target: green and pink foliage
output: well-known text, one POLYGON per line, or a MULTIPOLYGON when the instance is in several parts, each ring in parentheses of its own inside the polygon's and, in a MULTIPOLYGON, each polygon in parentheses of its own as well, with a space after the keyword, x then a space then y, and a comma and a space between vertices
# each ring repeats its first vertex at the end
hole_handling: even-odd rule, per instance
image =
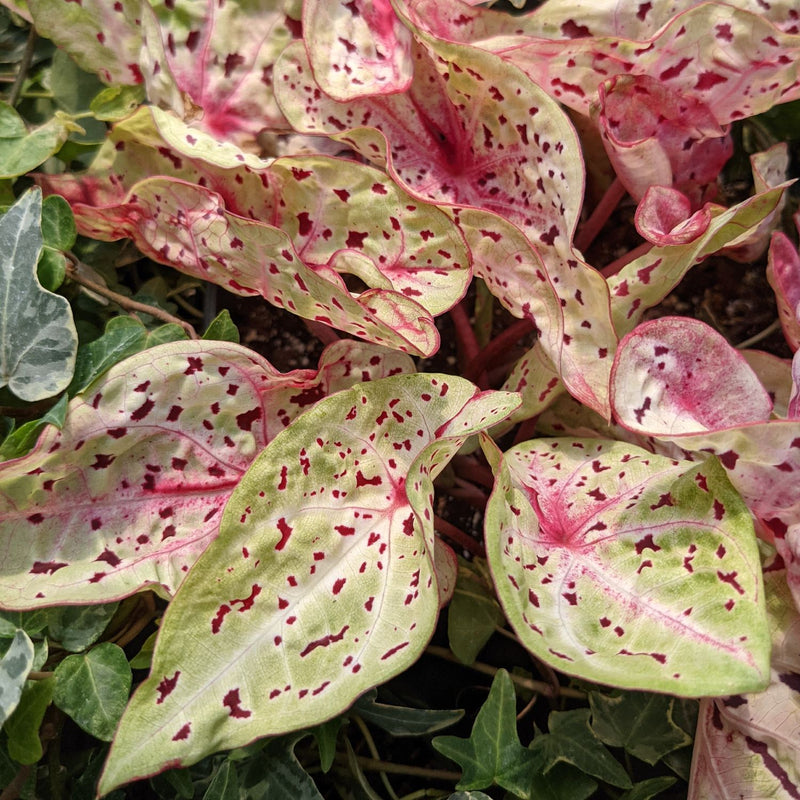
POLYGON ((468 437, 502 420, 520 401, 512 394, 479 391, 465 379, 443 375, 399 375, 359 385, 328 397, 298 417, 265 447, 238 485, 225 508, 219 537, 210 545, 184 581, 164 617, 150 676, 137 690, 120 723, 99 790, 106 792, 120 784, 178 764, 191 764, 215 750, 243 745, 255 738, 313 725, 345 710, 360 694, 413 664, 432 635, 439 607, 433 533, 432 482, 468 437))
POLYGON ((562 671, 602 683, 694 696, 718 691, 724 680, 756 692, 767 683, 769 657, 760 562, 751 518, 719 463, 712 459, 696 464, 655 455, 623 442, 566 438, 534 440, 515 447, 500 456, 496 485, 487 507, 485 529, 488 557, 500 601, 520 640, 538 657, 562 671))
POLYGON ((411 198, 383 173, 366 165, 324 156, 297 157, 266 161, 244 154, 233 145, 220 143, 152 106, 117 125, 86 176, 39 176, 46 190, 59 193, 71 202, 79 232, 105 241, 129 236, 149 257, 218 284, 238 294, 258 295, 303 317, 328 324, 374 342, 427 356, 439 347, 433 318, 459 301, 471 278, 469 255, 459 231, 442 211, 411 198), (368 287, 361 294, 350 291, 342 277, 350 274, 368 287))
POLYGON ((398 373, 414 372, 409 357, 365 344, 341 341, 325 350, 318 369, 280 373, 258 354, 233 343, 182 341, 149 349, 116 365, 70 403, 64 428, 48 427, 30 454, 0 465, 0 534, 4 542, 4 556, 0 570, 0 589, 5 609, 27 609, 51 605, 110 602, 149 587, 168 597, 174 594, 187 571, 217 534, 224 505, 255 458, 291 420, 329 394, 357 383, 398 373))

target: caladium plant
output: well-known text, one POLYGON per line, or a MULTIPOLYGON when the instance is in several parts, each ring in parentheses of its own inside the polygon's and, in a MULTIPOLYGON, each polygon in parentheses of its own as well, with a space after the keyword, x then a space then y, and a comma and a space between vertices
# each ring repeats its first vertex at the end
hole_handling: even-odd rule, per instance
MULTIPOLYGON (((66 199, 81 237, 47 235, 38 188, 20 197, 0 221, 0 239, 17 242, 22 219, 28 252, 3 254, 2 365, 30 363, 25 331, 12 312, 28 293, 52 297, 33 277, 47 275, 71 350, 60 375, 33 374, 48 390, 29 396, 3 371, 16 402, 62 398, 2 445, 12 458, 0 464, 0 715, 14 732, 53 703, 91 734, 112 740, 99 793, 272 736, 284 765, 295 765, 292 747, 313 728, 321 750, 362 694, 410 669, 425 650, 460 578, 482 586, 490 633, 499 618, 544 669, 599 685, 702 699, 689 792, 691 797, 734 797, 752 780, 777 797, 797 797, 796 711, 776 716, 771 704, 798 700, 793 632, 800 600, 800 259, 780 212, 790 207, 787 149, 767 142, 752 158, 753 194, 728 201, 720 179, 744 120, 799 98, 800 14, 786 2, 598 3, 589 10, 556 0, 516 16, 457 0, 336 0, 259 4, 234 1, 5 0, 101 82, 84 115, 113 122, 85 170, 58 172, 50 162, 33 178, 44 193, 66 199), (95 256, 123 239, 154 264, 297 315, 328 344, 316 366, 283 371, 249 347, 223 338, 221 321, 202 340, 174 333, 129 348, 119 325, 79 351, 74 380, 74 325, 88 296, 163 315, 171 296, 143 306, 106 286, 116 278, 95 256), (703 260, 723 252, 742 261, 759 259, 772 235, 764 268, 775 294, 790 359, 735 348, 703 321, 654 310, 703 260), (145 597, 160 627, 131 663, 149 669, 122 712, 97 727, 69 694, 76 671, 115 672, 114 701, 126 700, 131 675, 115 643, 88 650, 112 615, 145 597), (629 254, 603 257, 593 239, 626 192, 629 254), (477 506, 484 524, 481 542, 441 517, 446 493, 477 506), (515 323, 481 348, 464 297, 515 323), (419 366, 452 344, 441 336, 445 314, 456 324, 458 375, 419 366), (64 616, 99 607, 91 636, 69 637, 64 616), (51 252, 65 250, 58 276, 38 259, 42 235, 51 252), (46 652, 47 639, 83 653, 69 662, 46 652), (459 543, 475 564, 462 568, 443 536, 459 543), (507 351, 526 333, 535 337, 511 357, 507 351), (601 199, 595 212, 582 209, 588 193, 601 199), (600 162, 587 179, 587 153, 600 162)), ((550 733, 527 750, 510 736, 519 763, 474 774, 461 788, 476 790, 508 773, 515 796, 530 799, 553 789, 560 767, 625 788, 633 784, 601 746, 603 768, 558 750, 567 717, 553 717, 550 733)), ((9 105, 14 147, 31 135, 9 105)), ((585 710, 578 715, 585 736, 606 736, 585 710)), ((61 154, 66 163, 89 145, 72 140, 61 154)), ((59 131, 76 133, 78 121, 59 114, 59 131)), ((514 717, 503 672, 503 720, 514 717)), ((35 165, 11 158, 11 178, 35 165)), ((482 727, 495 712, 496 697, 478 716, 482 727)), ((15 742, 12 758, 37 760, 15 742)))

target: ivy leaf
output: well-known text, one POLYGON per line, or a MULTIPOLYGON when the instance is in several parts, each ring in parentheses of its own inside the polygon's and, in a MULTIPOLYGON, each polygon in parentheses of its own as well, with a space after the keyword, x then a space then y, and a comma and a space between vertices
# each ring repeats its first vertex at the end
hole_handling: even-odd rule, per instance
POLYGON ((41 192, 33 188, 20 198, 0 219, 0 318, 3 322, 0 332, 0 387, 7 385, 16 396, 25 401, 34 402, 57 394, 69 384, 73 372, 77 347, 77 336, 68 300, 43 289, 36 276, 36 268, 42 246, 41 220, 42 210, 41 192))
POLYGON ((132 674, 123 650, 113 643, 105 642, 85 653, 66 657, 55 669, 56 688, 53 698, 56 705, 69 716, 84 730, 96 738, 106 741, 111 740, 120 717, 127 703, 132 681, 132 674))
POLYGON ((212 780, 203 796, 202 800, 240 800, 240 784, 236 764, 227 758, 216 771, 212 780))
POLYGON ((360 384, 319 401, 270 441, 239 483, 226 506, 219 535, 188 574, 164 616, 149 677, 136 692, 120 725, 102 781, 102 791, 174 763, 189 764, 218 748, 238 746, 262 736, 316 724, 344 710, 366 690, 407 668, 419 655, 432 633, 440 605, 433 559, 432 481, 469 436, 503 418, 519 402, 514 395, 480 391, 462 378, 429 374, 395 376, 360 384))
POLYGON ((27 422, 12 431, 2 442, 0 446, 0 462, 22 456, 34 446, 43 429, 49 425, 53 425, 57 428, 61 428, 64 423, 67 406, 67 395, 62 395, 59 399, 40 419, 27 422))
POLYGON ((691 743, 692 739, 681 727, 674 722, 672 716, 676 698, 661 694, 633 692, 606 694, 590 691, 589 698, 592 715, 591 728, 600 740, 611 747, 624 747, 626 751, 649 764, 654 765, 667 753, 691 743))
POLYGON ((258 761, 252 762, 244 777, 244 782, 249 786, 257 785, 261 797, 267 797, 271 800, 323 800, 312 778, 301 765, 294 752, 295 745, 307 735, 304 731, 277 738, 266 743, 260 754, 258 761))
POLYGON ((34 764, 42 758, 43 749, 39 734, 41 724, 45 713, 53 697, 56 680, 51 677, 44 680, 27 682, 21 696, 19 704, 13 713, 5 722, 4 730, 8 737, 8 753, 16 762, 27 765, 34 764))
POLYGON ((645 780, 637 783, 620 797, 620 800, 650 800, 675 784, 677 779, 670 776, 662 776, 645 780))
POLYGON ((494 677, 489 695, 477 715, 470 738, 466 739, 453 736, 438 736, 431 741, 435 749, 461 766, 463 774, 456 788, 465 790, 481 789, 497 785, 522 797, 529 797, 535 758, 530 750, 522 746, 517 733, 516 712, 516 697, 513 684, 506 670, 500 669, 494 677))
POLYGON ((548 719, 549 733, 537 736, 531 745, 531 751, 544 755, 544 769, 545 775, 557 762, 564 762, 573 766, 585 773, 612 785, 627 789, 632 785, 629 777, 623 768, 597 738, 589 724, 590 710, 585 708, 561 712, 551 712, 548 719))
POLYGON ((32 667, 34 658, 34 644, 24 630, 18 629, 14 634, 0 661, 0 725, 6 722, 18 705, 27 676, 32 667))
POLYGON ((464 711, 460 709, 450 710, 422 709, 382 704, 375 701, 376 694, 374 690, 355 701, 352 711, 367 721, 395 736, 417 736, 429 734, 453 725, 463 717, 464 711))
POLYGON ((227 309, 223 309, 209 325, 202 337, 205 340, 212 340, 233 342, 238 344, 240 339, 239 333, 238 329, 231 319, 230 313, 227 309))
POLYGON ((48 626, 48 637, 58 643, 66 650, 72 652, 80 652, 86 649, 99 638, 110 622, 117 610, 119 603, 111 603, 85 606, 74 606, 66 605, 52 608, 49 615, 50 619, 48 626))
POLYGON ((767 678, 769 658, 760 563, 751 517, 716 458, 698 464, 661 457, 621 441, 565 438, 536 440, 519 445, 504 453, 485 518, 486 552, 499 598, 508 619, 525 646, 556 669, 599 683, 691 696, 760 689, 767 678))

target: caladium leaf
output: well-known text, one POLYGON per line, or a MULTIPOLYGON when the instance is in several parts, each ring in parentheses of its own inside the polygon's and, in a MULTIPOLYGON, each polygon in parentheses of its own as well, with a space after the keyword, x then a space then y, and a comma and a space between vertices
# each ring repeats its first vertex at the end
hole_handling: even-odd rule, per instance
POLYGON ((700 208, 705 201, 713 198, 719 173, 733 152, 733 144, 727 130, 720 126, 708 106, 695 96, 680 91, 649 75, 617 75, 598 86, 598 99, 591 112, 599 127, 604 145, 617 175, 631 196, 639 201, 650 186, 665 186, 675 188, 689 196, 693 210, 700 208))
POLYGON ((707 230, 712 218, 710 208, 705 206, 692 214, 691 201, 683 192, 670 186, 653 185, 646 190, 637 207, 635 215, 635 226, 640 235, 648 241, 659 246, 687 244, 695 240, 707 230))
POLYGON ((41 228, 42 198, 39 189, 32 189, 22 196, 0 219, 0 387, 6 387, 19 398, 31 402, 51 397, 64 390, 71 381, 77 350, 77 335, 68 299, 43 289, 37 277, 37 264, 43 245, 41 228))
POLYGON ((736 427, 769 420, 772 409, 772 400, 740 352, 731 347, 723 337, 701 321, 682 317, 664 317, 640 324, 622 340, 613 366, 611 389, 612 404, 620 422, 630 429, 650 433, 673 435, 736 427))
POLYGON ((713 205, 706 207, 711 216, 711 221, 701 235, 684 244, 677 244, 654 248, 628 264, 616 275, 607 280, 611 295, 612 315, 615 329, 620 337, 631 331, 640 320, 647 309, 659 303, 694 265, 744 234, 755 229, 779 205, 786 183, 778 187, 752 197, 728 209, 713 205))
POLYGON ((719 698, 706 698, 701 701, 688 796, 689 800, 702 800, 709 797, 730 800, 746 795, 783 800, 794 800, 798 795, 797 789, 800 772, 797 743, 797 731, 800 720, 798 685, 800 678, 800 618, 786 587, 783 571, 765 571, 765 585, 773 645, 770 684, 764 692, 719 698))
POLYGON ((794 352, 800 350, 800 255, 788 237, 782 232, 775 232, 772 236, 768 256, 767 277, 776 297, 779 316, 785 339, 794 352))
POLYGON ((596 682, 687 696, 759 690, 767 680, 769 651, 760 563, 751 517, 715 459, 697 465, 651 454, 630 444, 600 440, 564 438, 541 439, 512 448, 503 455, 486 513, 485 532, 488 558, 501 604, 521 641, 534 654, 561 671, 596 682))
POLYGON ((304 40, 316 80, 327 95, 339 101, 345 101, 365 95, 387 94, 405 91, 411 83, 413 71, 411 55, 412 33, 396 17, 389 0, 356 0, 352 2, 321 0, 311 0, 303 4, 303 26, 304 40))
POLYGON ((142 5, 136 0, 82 0, 78 3, 67 0, 28 0, 27 5, 37 32, 53 41, 62 48, 86 71, 96 73, 105 83, 129 85, 143 83, 143 77, 139 64, 139 52, 141 48, 140 10, 142 5))
POLYGON ((428 374, 396 376, 356 386, 323 400, 294 421, 265 448, 240 483, 226 507, 220 535, 190 572, 164 616, 150 676, 135 694, 121 722, 99 789, 103 793, 122 783, 179 764, 190 764, 213 750, 241 745, 258 737, 313 725, 340 713, 361 693, 408 667, 416 659, 433 631, 439 603, 433 564, 432 481, 469 436, 499 421, 520 402, 513 394, 481 392, 463 378, 428 374))
POLYGON ((800 48, 796 19, 790 21, 784 33, 761 15, 761 5, 751 7, 756 13, 719 2, 700 3, 669 17, 659 28, 635 34, 638 38, 604 32, 594 36, 581 19, 585 9, 573 18, 573 5, 559 33, 550 28, 549 38, 544 38, 535 14, 521 18, 484 9, 468 8, 461 3, 432 0, 407 0, 403 7, 416 24, 436 36, 456 42, 462 42, 501 54, 504 59, 519 67, 555 99, 586 116, 600 84, 617 74, 650 75, 672 89, 692 94, 706 103, 719 124, 761 113, 776 104, 800 97, 800 87, 795 66, 800 48))
POLYGON ((80 233, 107 240, 128 236, 153 259, 219 284, 238 294, 257 294, 297 314, 341 328, 363 338, 422 354, 434 353, 439 343, 432 316, 448 309, 461 298, 471 277, 468 251, 456 226, 440 210, 412 199, 382 172, 365 165, 322 156, 262 161, 229 144, 221 144, 163 112, 149 108, 116 127, 87 178, 40 176, 40 184, 70 200, 80 233), (349 272, 369 287, 360 294, 350 292, 342 277, 349 272))
POLYGON ((408 357, 353 342, 338 342, 323 353, 319 371, 303 370, 282 374, 254 352, 234 344, 194 340, 161 345, 118 363, 70 404, 63 429, 47 428, 30 454, 0 465, 0 537, 5 555, 0 566, 0 606, 10 609, 26 609, 44 605, 109 602, 150 585, 171 596, 187 571, 217 533, 222 510, 237 483, 263 447, 297 415, 331 392, 364 380, 414 369, 408 357))

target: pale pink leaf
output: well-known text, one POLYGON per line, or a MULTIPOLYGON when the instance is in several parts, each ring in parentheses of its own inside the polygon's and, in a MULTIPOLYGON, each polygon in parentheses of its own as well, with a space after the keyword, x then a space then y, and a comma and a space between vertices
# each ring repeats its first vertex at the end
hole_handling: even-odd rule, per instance
POLYGON ((778 800, 797 800, 797 785, 800 778, 800 692, 800 618, 786 587, 785 573, 780 570, 766 570, 764 578, 772 643, 771 680, 764 692, 701 700, 688 794, 689 800, 738 800, 743 797, 774 798, 778 800))
POLYGON ((785 339, 793 351, 800 349, 800 256, 789 238, 781 231, 773 233, 768 253, 767 278, 775 294, 779 316, 785 339))
POLYGON ((480 391, 459 377, 428 374, 397 376, 365 384, 327 398, 301 416, 270 443, 243 478, 225 509, 221 533, 188 575, 163 618, 150 676, 136 691, 120 723, 100 785, 101 794, 122 783, 180 764, 192 764, 211 751, 243 745, 258 737, 311 726, 345 710, 361 693, 402 671, 417 659, 433 632, 440 601, 435 578, 432 482, 468 437, 503 419, 520 401, 512 394, 480 391))
POLYGON ((309 0, 303 4, 303 33, 308 55, 315 77, 323 92, 336 100, 345 101, 367 95, 388 94, 405 91, 411 83, 413 70, 411 54, 412 34, 397 18, 389 0, 334 0, 309 0))
POLYGON ((648 241, 658 246, 687 244, 695 240, 707 230, 712 218, 710 209, 705 206, 692 214, 690 199, 682 192, 669 186, 651 186, 645 192, 637 207, 635 214, 635 226, 640 235, 648 241))
POLYGON ((193 340, 161 345, 120 362, 70 403, 63 428, 47 427, 33 450, 25 456, 0 465, 0 536, 4 557, 0 563, 0 606, 11 610, 63 604, 110 602, 149 586, 167 597, 175 592, 188 569, 217 534, 222 511, 233 489, 260 451, 295 417, 330 393, 358 382, 414 370, 409 357, 364 344, 342 341, 328 348, 321 358, 319 371, 301 369, 283 375, 254 352, 234 344, 193 340))
POLYGON ((765 624, 762 578, 752 519, 716 460, 695 464, 654 455, 629 444, 597 439, 540 439, 517 446, 504 453, 486 515, 485 530, 488 558, 499 599, 518 637, 534 655, 559 670, 593 682, 690 696, 762 689, 768 677, 769 639, 765 624))
POLYGON ((740 352, 756 375, 759 381, 768 393, 773 406, 772 415, 779 418, 787 418, 789 402, 792 391, 793 382, 792 373, 792 361, 763 351, 747 349, 740 352))
POLYGON ((682 317, 663 317, 639 325, 620 342, 611 373, 611 403, 616 417, 625 427, 636 432, 666 437, 732 428, 769 420, 772 407, 770 397, 739 351, 735 350, 721 335, 701 321, 682 317))

